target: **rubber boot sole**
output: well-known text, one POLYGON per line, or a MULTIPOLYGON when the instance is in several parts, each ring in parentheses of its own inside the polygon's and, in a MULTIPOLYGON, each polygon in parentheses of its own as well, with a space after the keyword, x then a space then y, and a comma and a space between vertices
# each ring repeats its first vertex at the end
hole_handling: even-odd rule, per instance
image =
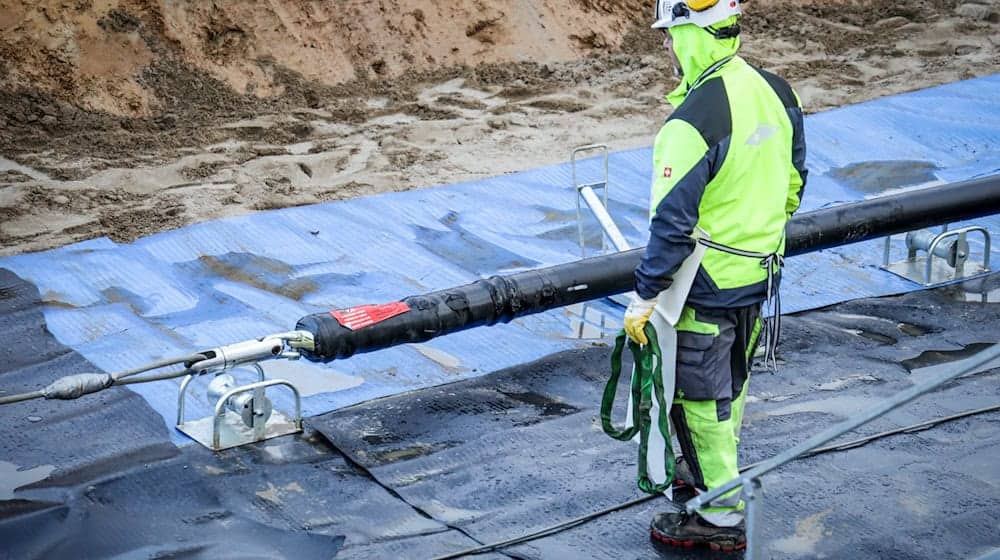
POLYGON ((651 527, 650 532, 651 538, 659 542, 675 547, 688 549, 693 548, 698 545, 704 546, 713 551, 729 552, 733 552, 746 549, 746 543, 734 543, 727 545, 719 543, 704 541, 697 541, 692 539, 682 540, 672 538, 662 534, 651 527))

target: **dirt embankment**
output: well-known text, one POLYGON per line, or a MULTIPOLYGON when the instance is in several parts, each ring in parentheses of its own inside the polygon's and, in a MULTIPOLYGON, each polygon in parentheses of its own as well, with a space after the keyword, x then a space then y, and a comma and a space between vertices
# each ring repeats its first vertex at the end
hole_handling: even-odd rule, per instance
MULTIPOLYGON (((387 94, 398 102, 412 101, 413 85, 463 73, 484 74, 487 80, 506 77, 489 65, 522 62, 544 64, 577 59, 593 52, 619 49, 628 30, 634 28, 643 0, 504 2, 465 0, 444 3, 421 0, 357 1, 332 3, 311 1, 249 2, 234 0, 203 2, 19 0, 0 8, 0 127, 5 129, 0 148, 4 153, 51 148, 76 156, 85 154, 77 146, 97 148, 103 158, 114 161, 122 150, 131 153, 218 141, 226 135, 202 126, 213 117, 238 118, 302 108, 330 108, 346 122, 366 119, 372 113, 358 108, 358 99, 387 94)), ((293 139, 297 132, 276 133, 275 141, 293 139)), ((69 179, 78 175, 70 168, 54 174, 69 179)))
MULTIPOLYGON (((659 34, 648 30, 650 0, 535 0, 514 2, 401 0, 325 2, 298 0, 247 3, 234 0, 167 2, 148 0, 7 0, 0 7, 0 254, 40 249, 101 235, 122 241, 192 222, 253 211, 489 176, 560 161, 573 146, 601 140, 618 149, 647 144, 666 111, 661 96, 675 84, 659 46, 659 34)), ((744 57, 790 78, 810 111, 999 71, 1000 0, 923 0, 903 4, 886 0, 835 0, 818 4, 792 0, 756 0, 746 5, 744 57)))
POLYGON ((91 110, 132 117, 148 116, 172 104, 171 92, 162 90, 162 80, 184 76, 157 76, 158 72, 176 70, 171 64, 217 79, 238 95, 249 94, 263 98, 281 96, 289 86, 287 73, 321 87, 360 81, 409 81, 411 72, 487 63, 532 61, 542 64, 579 58, 594 49, 619 49, 626 31, 645 14, 644 0, 584 1, 557 0, 517 2, 399 0, 328 2, 297 0, 262 2, 219 0, 208 2, 159 2, 155 0, 114 0, 69 2, 62 0, 15 0, 0 9, 0 50, 5 61, 4 90, 19 86, 49 93, 61 100, 91 110))

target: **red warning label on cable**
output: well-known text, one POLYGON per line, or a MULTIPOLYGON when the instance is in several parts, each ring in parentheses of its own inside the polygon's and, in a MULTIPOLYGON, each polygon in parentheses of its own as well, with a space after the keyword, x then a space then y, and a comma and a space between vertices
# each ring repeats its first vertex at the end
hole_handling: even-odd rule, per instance
POLYGON ((341 325, 351 330, 357 330, 377 323, 411 310, 405 302, 394 302, 380 305, 366 305, 334 311, 330 313, 341 325))

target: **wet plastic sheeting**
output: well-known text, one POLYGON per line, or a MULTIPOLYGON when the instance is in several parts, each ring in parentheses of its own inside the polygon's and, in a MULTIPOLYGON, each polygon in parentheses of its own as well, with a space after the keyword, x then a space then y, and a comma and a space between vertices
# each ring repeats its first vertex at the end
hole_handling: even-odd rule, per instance
POLYGON ((606 348, 567 353, 490 376, 382 400, 311 420, 311 424, 332 439, 336 446, 371 471, 376 478, 437 519, 456 525, 482 541, 511 537, 551 520, 569 518, 639 496, 633 484, 635 452, 604 435, 592 418, 605 374, 606 348))
MULTIPOLYGON (((894 436, 849 451, 819 456, 790 464, 765 479, 766 543, 777 557, 949 558, 968 558, 1000 545, 1000 536, 995 529, 1000 500, 1000 415, 996 413, 954 421, 914 434, 894 436)), ((791 317, 787 319, 782 351, 786 365, 776 374, 758 374, 754 379, 744 427, 743 453, 747 461, 762 459, 830 426, 835 421, 876 405, 882 399, 926 378, 927 372, 919 367, 963 358, 965 348, 1000 343, 1000 304, 955 303, 940 290, 880 300, 861 300, 791 317)), ((839 440, 843 441, 972 409, 996 405, 1000 399, 1000 363, 990 369, 969 375, 907 405, 839 440)))
MULTIPOLYGON (((201 557, 220 558, 393 558, 405 549, 423 558, 479 543, 416 511, 348 462, 319 436, 295 436, 214 454, 198 446, 174 447, 160 417, 139 396, 120 387, 73 401, 36 400, 0 407, 0 559, 201 557)), ((0 348, 0 387, 14 393, 42 386, 58 376, 95 370, 83 357, 58 343, 48 332, 34 286, 0 268, 0 332, 17 343, 0 348)))
MULTIPOLYGON (((126 369, 164 357, 287 330, 303 315, 352 305, 383 302, 467 283, 481 276, 570 261, 578 257, 575 202, 568 163, 469 183, 266 212, 198 224, 121 245, 101 238, 49 251, 0 259, 0 264, 39 286, 49 327, 55 337, 104 371, 126 369)), ((868 102, 806 117, 810 180, 803 203, 804 210, 944 181, 954 181, 996 172, 1000 151, 1000 74, 868 102)), ((577 315, 562 308, 488 329, 476 329, 433 340, 421 347, 403 346, 328 365, 301 363, 284 366, 279 375, 309 387, 303 404, 306 415, 318 414, 374 398, 471 377, 521 364, 567 349, 586 347, 601 328, 587 328, 581 337, 577 315)), ((880 242, 874 241, 789 259, 783 284, 783 307, 786 312, 815 308, 851 299, 911 291, 920 287, 877 268, 883 254, 880 242)), ((630 244, 645 244, 651 153, 647 148, 611 154, 610 165, 610 210, 630 244)), ((173 425, 175 384, 165 383, 134 388, 163 417, 165 426, 173 425)), ((621 309, 596 302, 587 311, 611 332, 619 325, 621 309)), ((581 163, 580 181, 591 181, 602 175, 600 163, 592 158, 581 163)), ((205 416, 211 408, 202 389, 192 394, 191 415, 205 416)), ((596 243, 599 233, 591 217, 586 236, 596 243)), ((1000 217, 978 220, 1000 233, 1000 217)), ((903 257, 902 236, 897 237, 892 257, 903 257)), ((286 396, 276 393, 279 409, 290 406, 286 396)), ((983 250, 978 239, 972 238, 973 253, 983 250)), ((1000 263, 1000 243, 995 243, 994 260, 1000 263)), ((556 147, 569 153, 573 146, 556 147)))
MULTIPOLYGON (((75 401, 34 401, 0 408, 0 558, 163 557, 260 557, 429 558, 524 533, 637 496, 633 445, 612 440, 597 431, 597 402, 607 367, 607 347, 570 352, 485 377, 372 402, 315 419, 324 436, 311 432, 217 453, 195 446, 173 448, 155 412, 129 391, 113 389, 75 401), (343 458, 327 438, 372 472, 375 479, 343 458)), ((904 558, 973 557, 1000 546, 995 524, 1000 505, 1000 415, 991 413, 792 464, 765 478, 764 543, 773 558, 904 558)), ((944 360, 963 358, 968 349, 995 342, 1000 323, 997 306, 954 302, 941 290, 882 300, 864 300, 787 318, 779 374, 759 373, 752 381, 741 463, 764 458, 904 387, 944 360)), ((0 327, 32 343, 28 354, 9 348, 0 357, 0 387, 22 390, 60 374, 89 371, 93 366, 49 336, 32 286, 0 270, 0 327)), ((661 502, 640 505, 509 551, 520 558, 719 558, 714 554, 657 549, 647 540, 646 525, 661 502)), ((998 402, 998 369, 968 376, 862 430, 867 433, 998 402)), ((997 290, 997 283, 976 283, 977 290, 997 290)))
MULTIPOLYGON (((174 456, 179 452, 170 442, 161 419, 149 409, 141 397, 127 390, 115 388, 83 400, 69 401, 35 400, 13 405, 0 406, 0 461, 24 467, 49 467, 53 469, 45 484, 51 486, 73 484, 81 478, 102 476, 147 461, 174 456), (103 436, 113 426, 113 437, 103 436), (85 437, 67 437, 67 434, 80 434, 85 437)), ((0 330, 6 343, 0 347, 0 389, 3 395, 38 390, 60 376, 97 371, 95 367, 77 353, 59 343, 48 333, 35 288, 8 271, 0 268, 0 330)), ((0 471, 0 487, 11 474, 0 471)))
MULTIPOLYGON (((336 558, 359 559, 402 558, 427 558, 460 548, 478 546, 477 542, 450 528, 439 520, 429 518, 380 486, 365 473, 349 463, 318 434, 302 436, 287 437, 217 454, 211 453, 199 447, 185 448, 188 468, 200 473, 203 484, 210 494, 218 496, 224 510, 239 513, 253 522, 277 528, 291 534, 323 535, 329 540, 344 539, 336 558)), ((311 556, 294 548, 283 548, 280 558, 307 558, 311 556)))
MULTIPOLYGON (((607 376, 607 347, 564 353, 477 379, 375 401, 311 419, 310 424, 412 504, 488 543, 516 536, 635 497, 635 446, 614 441, 600 433, 598 414, 599 393, 607 376)), ((864 447, 798 461, 766 476, 762 534, 766 549, 773 558, 906 558, 969 557, 1000 546, 995 527, 1000 504, 1000 413, 992 413, 874 442, 864 447)), ((765 459, 923 379, 920 367, 965 355, 963 348, 997 343, 1000 321, 997 304, 957 303, 938 290, 879 300, 862 300, 786 318, 779 373, 754 374, 742 437, 741 464, 765 459)), ((510 550, 517 558, 571 558, 652 557, 659 552, 648 540, 647 522, 663 502, 648 503, 510 550)), ((844 441, 868 434, 998 403, 1000 369, 993 368, 964 377, 844 437, 844 441)), ((667 551, 665 558, 706 557, 707 553, 667 551)))
MULTIPOLYGON (((995 527, 1000 506, 1000 469, 995 460, 1000 454, 1000 412, 955 421, 915 434, 894 436, 853 450, 797 461, 764 478, 765 546, 775 558, 809 558, 823 555, 833 558, 967 558, 1000 545, 995 527)), ((742 463, 763 459, 873 405, 925 376, 918 366, 910 373, 903 364, 915 366, 962 358, 965 348, 997 343, 1000 330, 1000 305, 956 304, 937 293, 920 293, 884 300, 862 300, 788 318, 782 348, 783 368, 776 374, 760 373, 753 380, 742 441, 742 463)), ((995 368, 967 376, 911 403, 844 437, 840 441, 998 403, 1000 369, 995 368)))
POLYGON ((151 466, 139 476, 117 476, 95 482, 62 503, 0 523, 5 551, 12 558, 106 558, 121 554, 143 557, 211 556, 215 558, 284 557, 284 551, 295 550, 304 557, 332 558, 344 538, 283 530, 236 515, 224 507, 216 493, 207 490, 196 471, 182 468, 175 460, 151 466))

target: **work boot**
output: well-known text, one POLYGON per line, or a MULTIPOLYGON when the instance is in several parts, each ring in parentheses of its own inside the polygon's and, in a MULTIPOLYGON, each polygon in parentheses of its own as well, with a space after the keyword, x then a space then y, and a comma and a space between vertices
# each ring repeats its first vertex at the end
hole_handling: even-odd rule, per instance
POLYGON ((696 514, 689 515, 685 512, 679 513, 659 513, 653 519, 650 526, 651 538, 670 545, 689 548, 699 545, 706 546, 712 550, 730 552, 746 548, 745 527, 743 522, 733 527, 718 527, 709 523, 696 514))
POLYGON ((679 503, 684 503, 695 497, 697 494, 693 480, 693 476, 688 465, 683 456, 677 456, 675 464, 675 474, 672 486, 672 501, 679 503))
POLYGON ((675 462, 675 476, 674 485, 681 485, 694 486, 693 477, 689 464, 685 459, 685 457, 681 455, 676 457, 675 462))

